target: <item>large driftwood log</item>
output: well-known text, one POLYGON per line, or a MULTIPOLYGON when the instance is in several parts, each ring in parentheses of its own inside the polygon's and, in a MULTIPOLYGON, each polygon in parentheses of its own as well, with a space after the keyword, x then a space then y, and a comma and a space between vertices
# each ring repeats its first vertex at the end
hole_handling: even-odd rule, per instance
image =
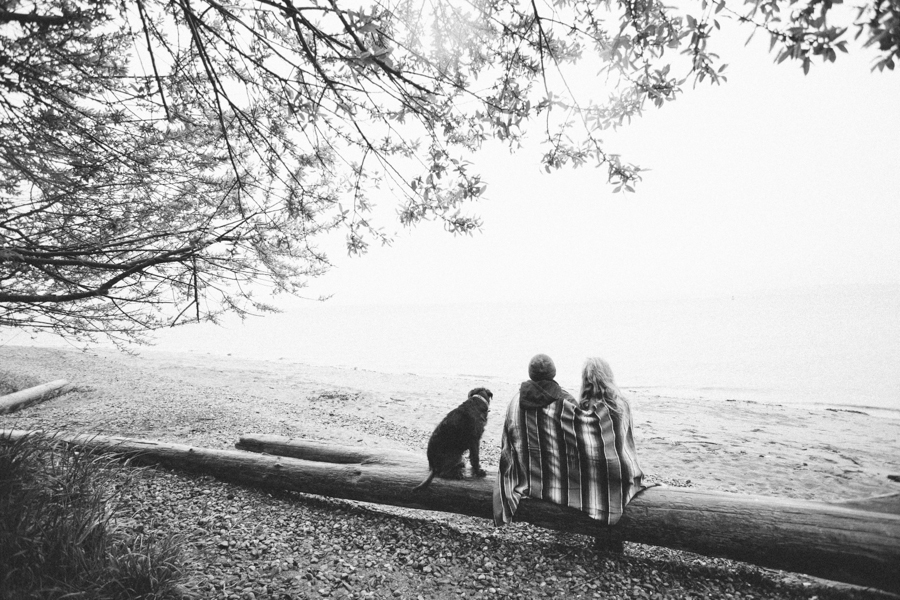
MULTIPOLYGON (((421 455, 393 450, 380 450, 364 447, 348 447, 311 440, 266 434, 247 434, 240 437, 235 447, 242 450, 314 461, 347 464, 379 462, 385 464, 410 465, 424 469, 424 462, 421 455)), ((872 497, 851 499, 828 503, 828 504, 867 511, 882 512, 900 516, 900 493, 896 492, 872 497)), ((424 470, 423 477, 428 473, 424 470)))
MULTIPOLYGON (((816 502, 658 486, 647 489, 631 502, 618 526, 625 540, 738 560, 767 567, 809 574, 829 579, 900 592, 900 493, 835 503, 816 502)), ((391 451, 368 451, 279 436, 257 434, 241 436, 236 448, 308 460, 344 463, 395 465, 398 469, 414 464, 421 479, 427 472, 423 457, 411 453, 391 451)), ((579 512, 540 501, 522 502, 515 518, 547 528, 589 534, 597 533, 602 527, 579 512)), ((464 513, 490 518, 489 507, 494 474, 490 473, 486 481, 472 481, 472 494, 484 497, 482 511, 464 513)), ((436 480, 428 494, 430 500, 446 495, 455 482, 436 480)), ((389 503, 408 506, 406 490, 397 490, 398 501, 389 503)), ((461 513, 451 507, 438 509, 461 513)))
POLYGON ((0 415, 14 412, 33 404, 41 402, 65 393, 71 390, 73 386, 66 379, 61 379, 22 390, 6 395, 0 396, 0 415))
MULTIPOLYGON (((833 504, 655 486, 643 492, 632 501, 618 527, 626 540, 744 561, 766 567, 793 571, 898 593, 900 588, 900 515, 833 504)), ((384 451, 368 454, 357 448, 324 450, 321 443, 312 444, 315 460, 239 451, 210 449, 142 440, 82 435, 59 435, 58 439, 99 450, 139 456, 142 461, 203 473, 246 484, 361 501, 464 514, 489 519, 492 515, 493 472, 487 478, 452 481, 437 479, 420 494, 409 490, 423 478, 427 469, 421 456, 415 464, 409 453, 384 451)), ((602 533, 602 527, 580 512, 540 501, 523 501, 515 518, 544 527, 589 535, 602 533)), ((19 439, 28 432, 0 432, 0 439, 19 439)), ((304 443, 291 439, 292 452, 302 456, 304 443)), ((251 447, 248 435, 239 444, 251 447)))

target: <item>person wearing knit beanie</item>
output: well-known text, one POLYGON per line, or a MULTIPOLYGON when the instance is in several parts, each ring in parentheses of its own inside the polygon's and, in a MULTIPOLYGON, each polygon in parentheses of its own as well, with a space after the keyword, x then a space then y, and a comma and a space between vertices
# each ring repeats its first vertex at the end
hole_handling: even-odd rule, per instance
POLYGON ((530 360, 528 368, 529 378, 534 381, 545 381, 554 380, 556 373, 556 368, 551 358, 545 354, 537 354, 530 360))
POLYGON ((575 404, 575 400, 573 396, 563 389, 559 385, 554 379, 556 372, 555 364, 547 354, 537 354, 530 361, 528 367, 529 380, 524 381, 520 386, 519 401, 523 407, 527 409, 544 407, 555 401, 562 400, 575 404))

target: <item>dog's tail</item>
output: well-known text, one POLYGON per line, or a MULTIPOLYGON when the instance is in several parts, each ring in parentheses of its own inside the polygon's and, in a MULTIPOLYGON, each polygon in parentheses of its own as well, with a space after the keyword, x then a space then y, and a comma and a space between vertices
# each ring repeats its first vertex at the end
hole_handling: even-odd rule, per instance
POLYGON ((435 476, 436 471, 432 469, 429 473, 428 477, 418 485, 413 488, 412 491, 415 492, 419 491, 428 487, 432 481, 435 476))

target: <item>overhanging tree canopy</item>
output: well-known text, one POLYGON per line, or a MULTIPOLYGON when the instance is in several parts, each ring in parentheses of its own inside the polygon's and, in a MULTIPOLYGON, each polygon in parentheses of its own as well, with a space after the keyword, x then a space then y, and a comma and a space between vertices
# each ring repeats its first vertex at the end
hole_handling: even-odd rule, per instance
POLYGON ((267 308, 259 289, 294 292, 329 266, 327 257, 314 245, 322 233, 343 228, 350 253, 364 252, 368 243, 387 239, 370 217, 373 192, 382 187, 393 194, 402 224, 436 218, 452 233, 470 233, 480 222, 463 211, 486 187, 464 157, 492 137, 517 148, 526 133, 543 144, 543 167, 590 164, 604 167, 613 189, 631 191, 641 172, 603 147, 599 134, 638 115, 648 102, 660 106, 676 97, 687 80, 719 82, 724 68, 709 44, 721 18, 734 18, 771 37, 777 60, 796 59, 806 71, 815 57, 832 62, 855 32, 877 50, 874 69, 892 69, 900 51, 900 8, 895 0, 871 0, 841 26, 832 24, 833 1, 750 0, 746 4, 703 1, 680 11, 653 0, 633 2, 464 0, 339 3, 335 0, 135 0, 52 0, 0 2, 0 325, 48 329, 65 335, 127 339, 156 327, 267 308), (598 90, 582 96, 565 74, 578 63, 596 67, 598 90))

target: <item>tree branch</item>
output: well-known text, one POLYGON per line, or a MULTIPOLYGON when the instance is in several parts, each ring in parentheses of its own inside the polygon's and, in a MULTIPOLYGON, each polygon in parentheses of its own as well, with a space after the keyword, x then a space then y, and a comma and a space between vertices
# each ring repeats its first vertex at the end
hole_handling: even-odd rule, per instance
POLYGON ((40 15, 36 13, 19 13, 11 12, 0 8, 0 23, 7 23, 14 22, 22 24, 39 24, 45 26, 62 26, 70 23, 74 21, 73 17, 65 15, 40 15))
POLYGON ((61 303, 108 295, 113 286, 132 275, 143 271, 152 266, 180 262, 190 257, 192 253, 196 251, 193 247, 189 247, 171 251, 134 264, 119 274, 93 289, 82 292, 63 294, 21 294, 0 292, 0 302, 45 303, 61 303))

